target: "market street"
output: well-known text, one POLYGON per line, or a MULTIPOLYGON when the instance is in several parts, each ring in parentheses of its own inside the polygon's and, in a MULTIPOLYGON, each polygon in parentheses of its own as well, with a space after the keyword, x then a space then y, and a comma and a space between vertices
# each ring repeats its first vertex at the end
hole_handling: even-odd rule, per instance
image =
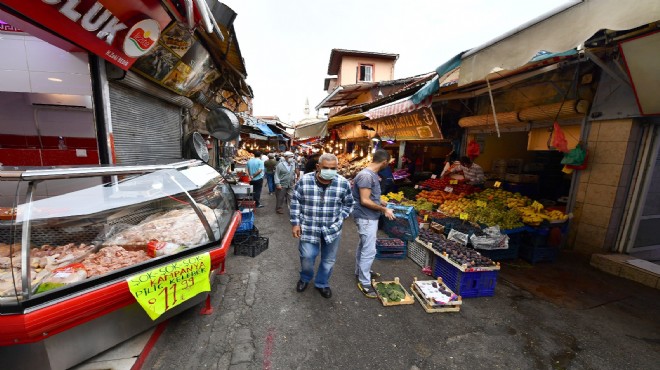
MULTIPOLYGON (((291 237, 288 215, 277 215, 274 211, 275 198, 264 193, 262 199, 267 207, 256 210, 256 225, 262 235, 270 238, 269 248, 255 258, 227 256, 227 274, 218 277, 212 295, 213 315, 199 315, 200 305, 172 319, 144 365, 145 369, 413 369, 655 369, 660 361, 659 323, 660 297, 657 290, 595 270, 584 261, 575 275, 588 276, 602 291, 626 293, 613 301, 579 304, 566 299, 551 303, 508 283, 507 273, 515 267, 503 265, 493 297, 465 299, 459 313, 426 313, 418 304, 384 308, 378 300, 365 298, 357 288, 353 272, 356 231, 355 223, 349 218, 345 224, 342 241, 332 278, 333 297, 327 300, 311 287, 301 294, 295 291, 299 265, 297 242, 291 237)), ((398 275, 407 290, 413 278, 428 279, 410 259, 396 261, 375 260, 374 270, 382 273, 385 281, 398 275)), ((529 274, 552 265, 529 265, 518 259, 529 274)), ((581 284, 579 280, 565 282, 566 291, 581 284)))

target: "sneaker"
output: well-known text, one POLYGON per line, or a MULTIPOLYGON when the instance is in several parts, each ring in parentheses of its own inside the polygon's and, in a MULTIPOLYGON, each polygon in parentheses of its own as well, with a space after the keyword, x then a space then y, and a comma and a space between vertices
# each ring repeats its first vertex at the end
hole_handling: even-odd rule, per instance
POLYGON ((257 205, 256 208, 264 208, 265 206, 261 204, 259 205, 257 205))
POLYGON ((368 298, 377 298, 377 295, 375 291, 371 286, 367 286, 360 283, 358 283, 358 287, 363 294, 368 298))
MULTIPOLYGON (((370 274, 372 279, 381 277, 381 274, 372 270, 371 269, 370 274)), ((357 274, 355 275, 356 281, 360 282, 359 281, 359 275, 357 274)))

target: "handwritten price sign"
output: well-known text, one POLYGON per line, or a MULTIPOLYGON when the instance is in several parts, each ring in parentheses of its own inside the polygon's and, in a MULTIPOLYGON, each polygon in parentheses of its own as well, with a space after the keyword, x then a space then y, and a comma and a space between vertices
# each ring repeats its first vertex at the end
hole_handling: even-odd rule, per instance
POLYGON ((468 220, 469 216, 469 214, 467 213, 462 213, 464 212, 460 213, 459 218, 462 220, 468 220))
POLYGON ((127 278, 130 291, 152 320, 155 320, 165 312, 202 292, 211 290, 209 278, 211 263, 209 252, 191 257, 127 278))
POLYGON ((476 203, 477 206, 480 207, 485 207, 483 208, 487 207, 487 203, 483 201, 479 200, 477 200, 476 203))
POLYGON ((458 180, 453 179, 455 180, 450 180, 450 181, 449 183, 453 185, 454 185, 458 184, 458 180))

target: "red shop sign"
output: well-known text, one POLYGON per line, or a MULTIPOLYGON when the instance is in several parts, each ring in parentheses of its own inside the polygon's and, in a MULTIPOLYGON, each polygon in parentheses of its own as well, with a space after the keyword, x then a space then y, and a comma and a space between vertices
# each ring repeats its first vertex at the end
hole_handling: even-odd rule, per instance
POLYGON ((33 22, 73 42, 125 70, 130 68, 137 58, 149 52, 157 42, 161 31, 172 20, 158 0, 2 0, 2 3, 28 18, 33 22))

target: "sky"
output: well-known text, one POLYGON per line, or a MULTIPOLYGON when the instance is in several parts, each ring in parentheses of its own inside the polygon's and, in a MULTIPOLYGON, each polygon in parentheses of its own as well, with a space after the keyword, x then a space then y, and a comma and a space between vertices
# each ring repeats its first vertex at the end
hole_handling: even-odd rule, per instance
POLYGON ((323 89, 331 49, 336 48, 400 54, 393 73, 395 79, 421 74, 431 71, 458 53, 481 45, 570 1, 560 0, 404 0, 224 0, 237 14, 234 24, 239 44, 247 69, 247 82, 252 86, 255 96, 253 102, 255 116, 278 116, 284 122, 291 123, 305 118, 304 111, 305 100, 309 99, 311 114, 315 114, 314 108, 327 94, 323 89))

